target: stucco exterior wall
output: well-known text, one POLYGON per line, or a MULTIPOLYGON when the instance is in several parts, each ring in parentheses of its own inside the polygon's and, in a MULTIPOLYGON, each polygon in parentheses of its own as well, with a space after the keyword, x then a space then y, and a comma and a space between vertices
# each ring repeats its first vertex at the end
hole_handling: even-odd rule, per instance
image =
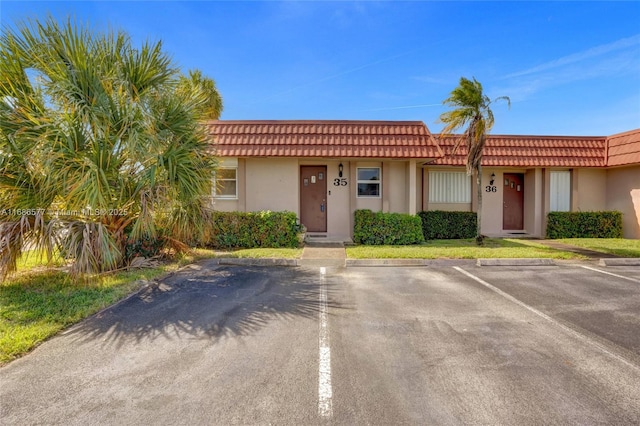
POLYGON ((296 213, 299 217, 299 185, 298 181, 299 173, 298 159, 278 158, 252 158, 246 160, 246 211, 259 211, 263 210, 282 211, 286 210, 296 213))
POLYGON ((350 187, 354 184, 349 180, 350 172, 350 162, 346 161, 324 161, 327 167, 327 236, 347 239, 350 238, 353 226, 353 213, 351 209, 350 187), (343 166, 343 179, 346 179, 347 185, 340 185, 339 174, 339 165, 341 162, 343 166), (336 178, 338 184, 334 185, 336 178))
MULTIPOLYGON (((507 235, 510 231, 504 231, 503 226, 504 184, 504 173, 522 174, 524 178, 523 211, 523 231, 530 235, 541 236, 542 232, 543 200, 542 183, 542 169, 501 169, 484 167, 482 171, 482 234, 490 236, 507 235), (491 185, 491 174, 495 174, 493 185, 491 185)), ((473 206, 477 204, 477 184, 474 176, 472 182, 473 206)))
POLYGON ((421 185, 421 192, 420 196, 421 204, 418 209, 418 211, 426 211, 430 209, 429 204, 429 167, 423 167, 420 175, 421 185))
POLYGON ((383 212, 408 213, 408 175, 407 162, 390 161, 383 163, 383 212))
MULTIPOLYGON (((415 203, 417 210, 474 211, 477 203, 475 177, 471 178, 471 203, 429 203, 429 168, 409 161, 348 161, 337 159, 250 158, 237 160, 237 199, 214 199, 214 209, 222 211, 257 211, 264 210, 281 211, 286 210, 294 212, 299 216, 299 173, 301 165, 322 165, 327 167, 327 236, 347 239, 352 235, 354 210, 361 209, 379 211, 409 213, 411 209, 410 203, 415 203), (357 197, 357 167, 380 167, 382 175, 381 197, 357 197), (339 178, 339 163, 343 166, 344 185, 339 178)), ((607 169, 573 169, 571 180, 571 211, 619 210, 623 212, 624 236, 628 238, 640 238, 640 165, 607 169)), ((546 231, 546 216, 550 208, 549 189, 549 169, 505 169, 484 167, 482 180, 483 198, 483 235, 506 235, 503 229, 503 186, 505 173, 524 173, 524 230, 530 235, 543 237, 546 231), (495 174, 494 182, 495 192, 485 190, 490 183, 491 173, 495 174)), ((436 168, 440 170, 463 171, 459 168, 436 168)))
POLYGON ((547 215, 550 210, 551 201, 550 192, 550 169, 542 169, 542 209, 543 213, 542 222, 542 232, 543 236, 546 236, 547 219, 547 215))
POLYGON ((607 170, 606 191, 606 210, 617 210, 623 212, 623 230, 625 238, 629 238, 640 239, 640 166, 616 168, 607 170))
POLYGON ((571 211, 601 211, 606 209, 607 178, 607 174, 606 170, 600 169, 573 169, 571 179, 572 192, 571 197, 571 211))
MULTIPOLYGON (((503 171, 498 169, 483 167, 482 172, 482 218, 481 216, 482 226, 481 231, 483 235, 500 235, 502 232, 502 221, 503 213, 502 209, 503 203, 503 187, 502 183, 503 175, 503 171), (487 193, 486 186, 495 187, 496 192, 491 191, 487 193), (494 184, 490 186, 491 176, 495 173, 494 184)), ((473 204, 477 207, 477 182, 475 174, 472 178, 471 188, 473 196, 473 204)))
POLYGON ((543 170, 539 168, 527 170, 524 176, 525 181, 524 206, 524 227, 528 234, 537 237, 543 237, 545 232, 543 225, 543 219, 545 216, 544 208, 543 175, 543 170))

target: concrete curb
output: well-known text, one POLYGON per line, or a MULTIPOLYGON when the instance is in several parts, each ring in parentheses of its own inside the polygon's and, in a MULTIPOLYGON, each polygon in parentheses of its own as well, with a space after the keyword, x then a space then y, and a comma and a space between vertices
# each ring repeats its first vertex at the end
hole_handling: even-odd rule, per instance
POLYGON ((557 265, 553 259, 543 258, 494 258, 486 259, 479 258, 477 261, 477 266, 553 266, 557 265))
POLYGON ((443 267, 454 266, 468 266, 474 264, 476 260, 474 259, 346 259, 346 267, 367 267, 384 266, 397 267, 408 266, 406 267, 417 266, 431 267, 438 266, 443 267))
MULTIPOLYGON (((210 264, 233 266, 259 266, 312 267, 318 266, 337 267, 368 267, 383 266, 398 267, 433 266, 475 262, 476 266, 558 266, 556 260, 547 258, 496 258, 464 259, 296 259, 274 258, 216 258, 208 260, 210 264)), ((640 266, 640 258, 604 258, 599 261, 600 266, 640 266)))
POLYGON ((603 258, 597 263, 601 266, 640 266, 640 258, 603 258))
POLYGON ((243 266, 285 266, 292 267, 299 266, 299 259, 271 258, 218 258, 216 263, 220 265, 243 266))
POLYGON ((314 258, 312 259, 298 259, 297 265, 301 267, 330 267, 341 268, 345 267, 345 259, 327 258, 314 258))
POLYGON ((346 267, 353 266, 423 266, 427 265, 428 259, 346 259, 346 267))

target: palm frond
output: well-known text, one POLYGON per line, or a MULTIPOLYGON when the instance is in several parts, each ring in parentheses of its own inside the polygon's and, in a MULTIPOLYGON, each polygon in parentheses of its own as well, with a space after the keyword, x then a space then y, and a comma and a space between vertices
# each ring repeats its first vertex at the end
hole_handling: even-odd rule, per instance
POLYGON ((209 153, 208 136, 202 123, 205 118, 218 118, 224 104, 213 80, 194 70, 186 76, 180 75, 159 41, 134 47, 129 36, 119 30, 101 34, 71 19, 59 22, 50 16, 46 19, 21 22, 0 34, 0 200, 4 206, 49 212, 38 218, 0 217, 0 276, 15 268, 16 261, 29 244, 45 248, 48 254, 57 242, 73 261, 72 274, 93 273, 122 266, 123 243, 131 237, 154 236, 165 225, 176 242, 198 240, 206 228, 208 203, 216 161, 209 153), (111 211, 125 212, 113 217, 111 211))
POLYGON ((24 238, 23 227, 20 221, 7 221, 0 223, 0 277, 3 281, 8 274, 17 270, 17 261, 22 255, 24 244, 24 238))
POLYGON ((218 119, 223 109, 223 100, 219 92, 213 79, 203 76, 201 71, 197 70, 190 70, 187 76, 181 76, 179 80, 176 92, 181 98, 193 102, 198 112, 198 115, 206 119, 218 119))
MULTIPOLYGON (((476 240, 478 244, 482 245, 481 225, 482 209, 481 171, 483 152, 486 142, 487 135, 494 123, 494 116, 490 106, 492 102, 483 92, 482 86, 475 78, 471 80, 461 77, 459 85, 452 91, 450 95, 443 103, 454 108, 440 115, 439 121, 446 124, 442 132, 446 136, 450 136, 451 132, 464 128, 463 134, 459 136, 453 151, 454 155, 460 145, 464 140, 467 149, 466 170, 468 175, 476 174, 478 205, 477 235, 476 240)), ((507 100, 510 107, 510 101, 508 97, 500 97, 495 100, 507 100)))
POLYGON ((37 211, 33 214, 19 216, 14 220, 0 222, 0 278, 3 279, 10 273, 16 271, 18 259, 24 256, 33 253, 37 253, 41 258, 45 255, 49 262, 53 259, 55 248, 60 244, 60 224, 58 220, 54 219, 46 220, 44 212, 37 211))
POLYGON ((68 222, 66 230, 66 234, 61 243, 64 252, 73 259, 70 269, 71 275, 76 276, 102 272, 114 269, 119 265, 122 255, 116 243, 104 224, 98 222, 77 220, 68 222))
POLYGON ((195 200, 188 204, 181 203, 175 206, 171 212, 168 221, 167 229, 169 233, 174 239, 193 244, 202 243, 206 234, 207 225, 212 219, 212 214, 207 201, 203 199, 199 200, 195 200))
POLYGON ((127 269, 131 269, 152 268, 159 267, 160 263, 157 258, 134 257, 127 266, 127 269))
POLYGON ((453 154, 458 150, 460 144, 464 141, 467 147, 467 158, 466 165, 467 173, 470 174, 477 170, 481 163, 483 150, 486 142, 486 136, 493 126, 494 122, 494 115, 490 107, 492 103, 498 100, 505 100, 510 104, 510 99, 504 95, 492 101, 484 94, 482 84, 475 79, 468 79, 462 76, 458 85, 442 103, 454 108, 441 114, 438 120, 446 125, 441 133, 443 137, 451 137, 452 133, 461 129, 465 128, 464 132, 455 143, 453 154))

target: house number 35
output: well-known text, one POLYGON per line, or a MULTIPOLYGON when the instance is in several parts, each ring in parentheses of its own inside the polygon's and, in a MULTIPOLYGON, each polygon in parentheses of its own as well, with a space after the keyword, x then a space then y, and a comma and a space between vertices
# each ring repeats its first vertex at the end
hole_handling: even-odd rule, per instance
POLYGON ((347 186, 347 179, 345 178, 336 178, 335 180, 334 178, 333 185, 336 186, 347 186))

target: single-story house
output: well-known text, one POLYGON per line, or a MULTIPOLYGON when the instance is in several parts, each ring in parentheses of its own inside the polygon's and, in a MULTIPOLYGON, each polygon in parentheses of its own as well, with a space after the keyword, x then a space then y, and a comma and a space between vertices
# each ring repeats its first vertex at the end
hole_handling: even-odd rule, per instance
MULTIPOLYGON (((466 152, 463 146, 454 154, 455 137, 444 138, 431 133, 422 121, 339 121, 329 120, 297 121, 217 120, 208 123, 215 153, 220 159, 213 208, 223 211, 291 211, 296 213, 309 234, 347 240, 353 236, 353 212, 358 209, 415 214, 421 210, 477 211, 476 180, 467 174, 464 167, 466 152)), ((617 210, 622 212, 624 237, 640 239, 640 129, 609 136, 539 136, 489 135, 482 163, 483 208, 482 233, 489 236, 529 235, 544 238, 547 213, 551 211, 590 211, 617 210)))

